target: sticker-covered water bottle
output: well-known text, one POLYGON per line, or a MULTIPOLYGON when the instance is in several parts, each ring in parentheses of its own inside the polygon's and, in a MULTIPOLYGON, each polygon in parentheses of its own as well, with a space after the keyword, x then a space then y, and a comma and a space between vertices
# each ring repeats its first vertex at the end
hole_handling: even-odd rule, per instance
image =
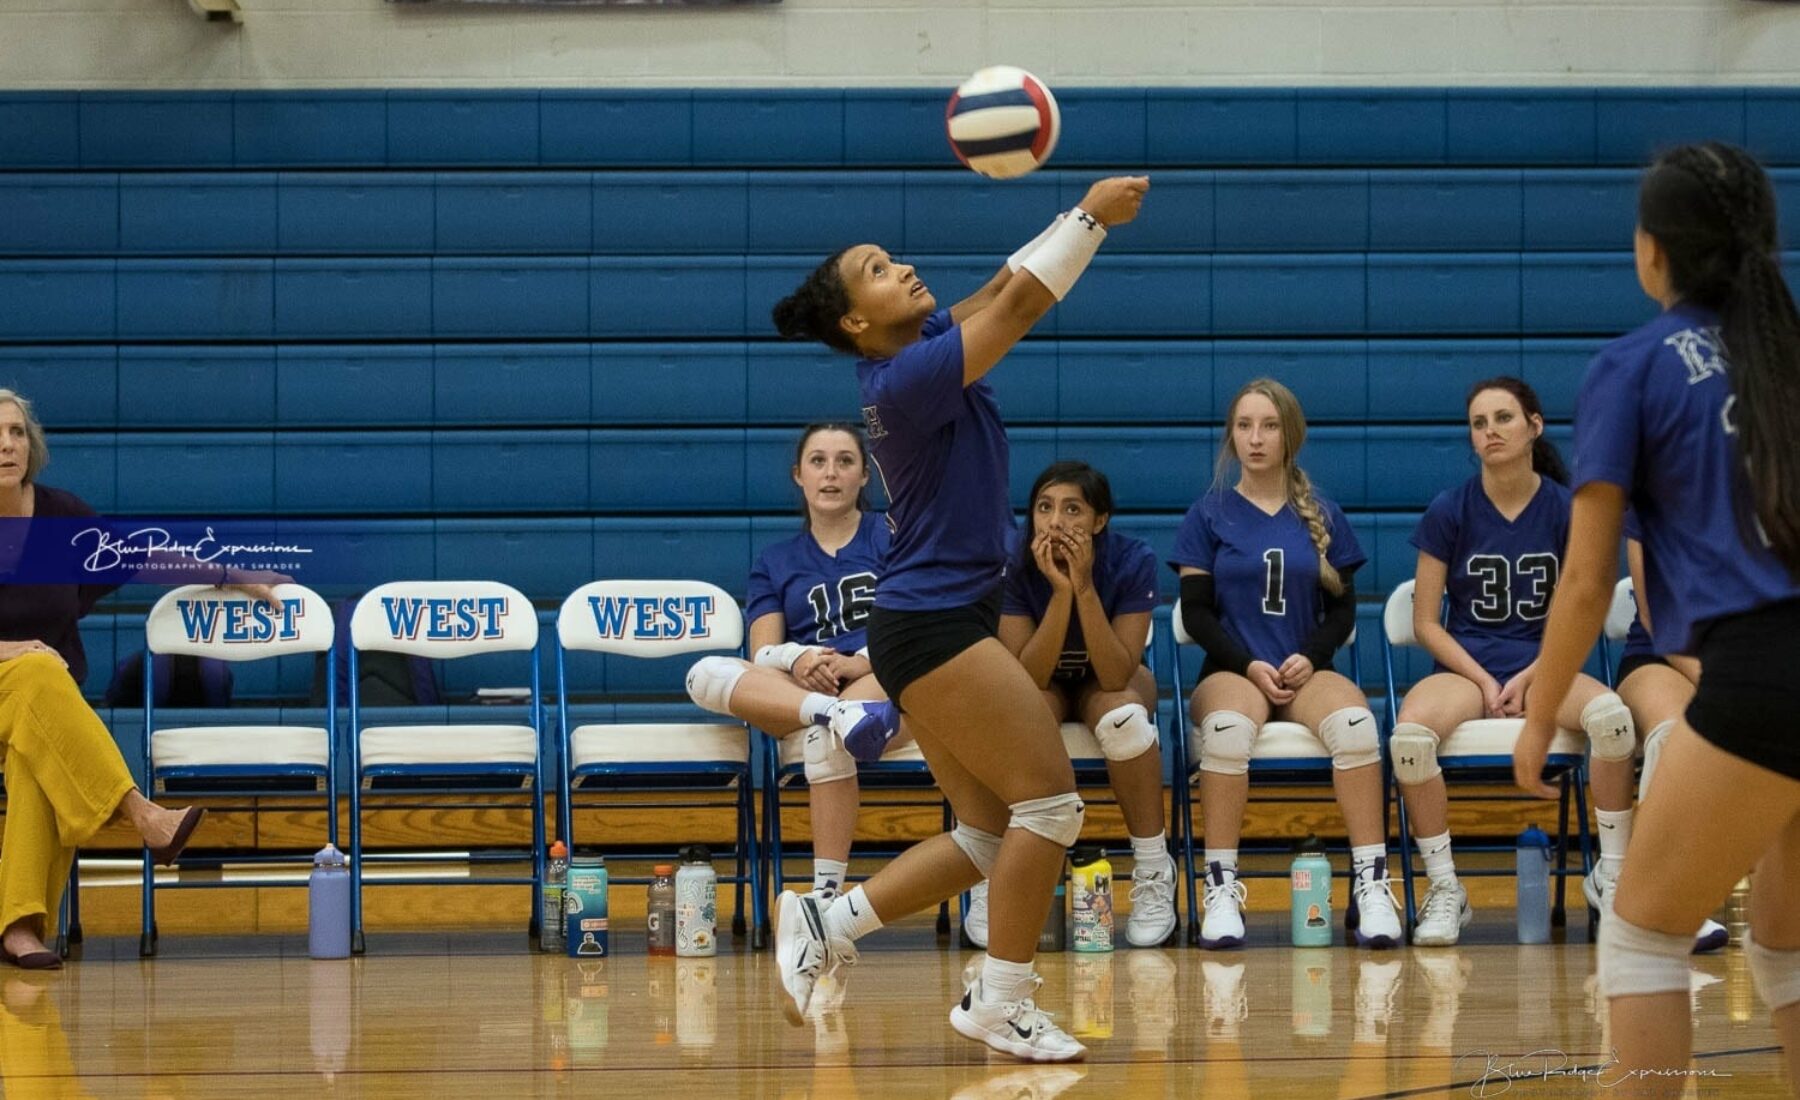
POLYGON ((702 957, 716 955, 716 900, 717 874, 711 864, 710 852, 705 846, 693 845, 681 849, 680 856, 681 862, 675 876, 675 907, 676 955, 683 957, 702 957))

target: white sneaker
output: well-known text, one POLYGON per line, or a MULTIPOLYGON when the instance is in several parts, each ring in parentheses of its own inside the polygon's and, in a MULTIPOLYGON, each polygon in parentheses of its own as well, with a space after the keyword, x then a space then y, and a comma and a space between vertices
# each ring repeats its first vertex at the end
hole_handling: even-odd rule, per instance
POLYGON ((1414 930, 1412 941, 1415 946, 1451 946, 1457 944, 1461 932, 1473 919, 1466 889, 1453 878, 1441 883, 1431 883, 1419 911, 1419 918, 1414 930))
POLYGON ((985 879, 969 891, 969 904, 963 915, 962 924, 963 933, 971 945, 978 948, 985 949, 988 943, 988 905, 989 883, 985 879))
POLYGON ((1154 947, 1166 943, 1175 932, 1178 922, 1175 905, 1174 863, 1166 856, 1163 862, 1134 868, 1129 896, 1131 907, 1126 930, 1127 941, 1134 947, 1154 947))
POLYGON ((1618 862, 1601 859, 1583 880, 1583 891, 1588 907, 1593 913, 1602 918, 1611 912, 1618 879, 1618 871, 1611 868, 1618 862))
POLYGON ((1205 985, 1203 999, 1206 1013, 1208 1038, 1229 1040, 1238 1038, 1241 1023, 1248 1017, 1248 1001, 1243 985, 1245 966, 1242 962, 1229 964, 1208 960, 1202 962, 1205 985))
POLYGON ((798 1026, 803 1023, 816 986, 829 965, 854 965, 858 957, 854 947, 848 940, 827 941, 818 900, 811 895, 784 891, 776 903, 776 959, 783 987, 788 996, 780 1003, 789 1022, 798 1026))
POLYGON ((1206 870, 1203 900, 1204 917, 1200 935, 1201 947, 1209 949, 1224 949, 1242 947, 1245 942, 1244 908, 1247 902, 1247 889, 1234 870, 1213 861, 1206 870))
POLYGON ((1402 964, 1398 957, 1385 962, 1363 961, 1360 966, 1355 995, 1355 1014, 1354 1039, 1358 1042, 1384 1041, 1390 1028, 1402 972, 1402 964))
POLYGON ((1399 946, 1404 938, 1398 907, 1392 894, 1385 857, 1376 857, 1367 875, 1360 873, 1354 875, 1351 893, 1351 921, 1355 929, 1354 938, 1357 945, 1374 949, 1389 949, 1399 946))
POLYGON ((1709 919, 1704 922, 1696 936, 1693 952, 1697 954, 1718 951, 1729 943, 1730 937, 1727 928, 1719 922, 1709 919))
POLYGON ((1050 1100, 1071 1088, 1086 1076, 1086 1067, 1064 1066, 1034 1066, 1018 1068, 1006 1073, 982 1078, 965 1085, 952 1094, 951 1100, 1050 1100))
POLYGON ((1063 1062, 1080 1060, 1087 1055, 1086 1048, 1054 1023, 1050 1015, 1037 1008, 1033 996, 1043 980, 1035 975, 1019 983, 1010 998, 997 1004, 986 1004, 981 997, 985 975, 979 975, 948 1015, 953 1028, 964 1037, 985 1043, 992 1049, 1019 1059, 1034 1062, 1063 1062))

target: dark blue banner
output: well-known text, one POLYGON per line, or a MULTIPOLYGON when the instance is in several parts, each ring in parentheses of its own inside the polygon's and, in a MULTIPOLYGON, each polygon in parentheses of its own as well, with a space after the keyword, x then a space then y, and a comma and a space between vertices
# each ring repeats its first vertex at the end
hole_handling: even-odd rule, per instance
POLYGON ((241 578, 239 574, 279 574, 304 585, 334 582, 366 583, 393 578, 371 576, 355 524, 336 521, 231 518, 213 520, 95 517, 0 518, 0 584, 95 584, 99 585, 217 583, 224 569, 232 570, 232 579, 267 580, 260 576, 241 578))

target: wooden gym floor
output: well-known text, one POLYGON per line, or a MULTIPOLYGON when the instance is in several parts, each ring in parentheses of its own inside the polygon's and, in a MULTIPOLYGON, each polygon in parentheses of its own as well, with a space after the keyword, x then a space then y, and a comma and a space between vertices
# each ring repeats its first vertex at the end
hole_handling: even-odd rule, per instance
MULTIPOLYGON (((1607 1044, 1591 992, 1593 957, 1581 909, 1572 910, 1565 942, 1536 948, 1511 945, 1510 881, 1476 879, 1478 918, 1456 950, 1289 949, 1281 880, 1252 883, 1251 949, 1224 954, 1186 948, 1040 956, 1043 1005, 1092 1047, 1085 1067, 1020 1067, 954 1035, 945 1020, 971 953, 936 935, 930 916, 914 917, 870 937, 836 1004, 795 1029, 781 1018, 772 952, 753 952, 727 935, 716 960, 647 959, 642 952, 642 889, 615 889, 615 957, 593 962, 529 954, 517 919, 526 898, 516 888, 390 887, 369 891, 369 954, 357 960, 319 963, 306 958, 303 890, 220 889, 159 894, 163 940, 156 960, 138 960, 132 876, 97 863, 84 871, 85 950, 63 973, 35 975, 0 967, 0 1096, 136 1097, 653 1095, 675 1087, 711 1097, 1238 1097, 1606 1097, 1617 1077, 1568 1073, 1603 1062, 1607 1044)), ((1737 948, 1694 961, 1695 1096, 1785 1096, 1772 1035, 1737 948)))

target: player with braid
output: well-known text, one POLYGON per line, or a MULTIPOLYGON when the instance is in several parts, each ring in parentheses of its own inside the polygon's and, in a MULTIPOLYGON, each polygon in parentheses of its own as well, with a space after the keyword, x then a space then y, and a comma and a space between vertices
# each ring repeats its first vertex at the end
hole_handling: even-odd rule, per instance
POLYGON ((1354 572, 1367 560, 1341 508, 1317 492, 1296 459, 1306 434, 1302 408, 1288 388, 1268 378, 1247 383, 1232 400, 1213 484, 1185 514, 1170 563, 1180 573, 1182 624, 1208 653, 1189 707, 1200 740, 1201 800, 1206 832, 1203 947, 1220 948, 1243 945, 1245 888, 1239 879, 1237 844, 1248 794, 1248 766, 1258 729, 1271 719, 1296 722, 1315 732, 1332 753, 1334 786, 1352 844, 1351 918, 1359 945, 1391 949, 1404 938, 1388 878, 1379 742, 1375 720, 1359 687, 1329 666, 1355 626, 1354 572), (1235 486, 1225 485, 1233 464, 1239 469, 1235 486))
POLYGON ((1721 143, 1681 146, 1659 157, 1641 181, 1634 246, 1639 284, 1663 309, 1656 318, 1601 349, 1588 367, 1577 405, 1572 533, 1514 760, 1515 782, 1531 793, 1555 798, 1541 771, 1560 708, 1610 606, 1624 515, 1629 506, 1642 533, 1646 593, 1657 651, 1695 657, 1703 670, 1693 698, 1661 750, 1654 796, 1641 804, 1610 915, 1601 923, 1598 964, 1621 1076, 1634 1096, 1681 1095, 1692 1049, 1688 961, 1696 930, 1753 866, 1748 964, 1790 1061, 1800 1052, 1800 741, 1792 729, 1800 701, 1800 398, 1800 316, 1781 271, 1774 196, 1768 176, 1749 154, 1721 143))

